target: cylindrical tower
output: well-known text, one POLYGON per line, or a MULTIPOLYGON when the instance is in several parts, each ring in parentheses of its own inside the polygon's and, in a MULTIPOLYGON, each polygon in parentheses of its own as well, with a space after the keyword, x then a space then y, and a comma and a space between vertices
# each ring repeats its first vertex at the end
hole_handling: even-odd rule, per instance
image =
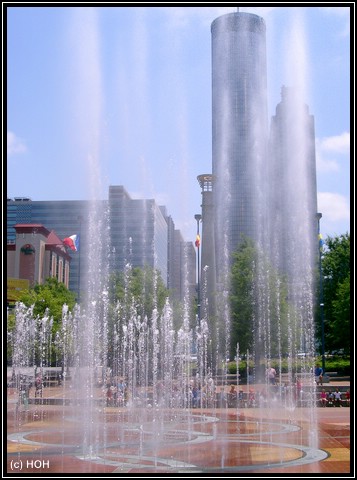
POLYGON ((212 48, 212 172, 215 178, 214 191, 216 242, 216 262, 218 267, 226 262, 221 257, 225 250, 231 264, 231 256, 245 235, 257 240, 260 217, 260 186, 265 177, 264 172, 266 156, 267 134, 267 91, 265 23, 261 17, 253 14, 236 12, 221 16, 214 20, 211 26, 212 48), (222 236, 226 235, 226 249, 222 248, 222 236))
POLYGON ((201 304, 202 315, 206 316, 210 319, 214 319, 216 316, 215 306, 216 284, 215 241, 214 234, 214 215, 213 192, 213 178, 212 174, 201 174, 197 178, 201 188, 202 198, 202 229, 201 252, 201 270, 200 274, 201 282, 201 304))

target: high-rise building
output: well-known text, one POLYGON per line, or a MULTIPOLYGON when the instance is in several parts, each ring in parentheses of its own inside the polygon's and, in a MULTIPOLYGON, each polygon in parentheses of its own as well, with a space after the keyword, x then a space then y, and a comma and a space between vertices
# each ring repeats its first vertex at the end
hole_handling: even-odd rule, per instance
MULTIPOLYGON (((299 277, 298 273, 300 268, 307 263, 314 268, 318 259, 318 237, 317 197, 314 118, 309 112, 308 106, 304 104, 297 89, 283 86, 281 92, 281 101, 276 108, 276 113, 271 120, 269 152, 271 194, 270 197, 271 209, 274 213, 271 223, 271 229, 275 232, 272 250, 280 254, 272 256, 279 271, 287 275, 289 279, 299 277)), ((297 286, 290 285, 293 290, 297 286)))
MULTIPOLYGON (((212 22, 211 29, 212 64, 212 178, 214 238, 215 260, 209 262, 216 267, 216 279, 209 282, 216 287, 216 292, 207 293, 207 303, 214 307, 214 314, 209 316, 209 325, 212 348, 212 361, 214 365, 216 354, 225 356, 229 334, 230 315, 228 305, 229 272, 233 262, 233 254, 246 236, 257 242, 264 228, 261 207, 263 201, 261 187, 262 181, 266 181, 266 162, 268 129, 267 108, 266 30, 264 19, 256 15, 237 12, 218 17, 212 22)), ((206 254, 204 245, 205 239, 202 234, 202 257, 206 254)), ((209 211, 208 204, 204 204, 205 216, 209 211)))
POLYGON ((190 302, 195 296, 195 291, 196 285, 195 281, 196 271, 196 255, 193 243, 184 241, 183 237, 180 230, 175 229, 175 225, 171 217, 172 216, 166 217, 168 228, 168 286, 171 298, 175 301, 184 302, 185 298, 190 298, 190 302))
MULTIPOLYGON (((184 242, 180 232, 176 230, 172 218, 167 216, 165 207, 158 206, 153 199, 132 199, 122 186, 109 186, 109 201, 104 200, 100 201, 103 214, 107 215, 109 223, 108 235, 109 243, 109 271, 122 271, 128 262, 134 267, 148 266, 159 270, 164 283, 178 300, 183 300, 185 294, 182 276, 184 270, 182 263, 186 262, 188 271, 187 280, 192 298, 195 281, 195 260, 191 258, 195 252, 191 241, 191 248, 183 248, 184 242)), ((90 201, 33 201, 29 198, 17 197, 7 201, 7 237, 8 243, 15 243, 16 237, 15 224, 41 224, 50 230, 54 229, 60 239, 77 234, 80 238, 79 251, 75 252, 69 251, 71 258, 69 289, 77 293, 86 289, 87 279, 84 274, 87 270, 89 259, 89 223, 90 201)), ((92 244, 96 240, 91 238, 92 244)))
MULTIPOLYGON (((202 190, 202 259, 201 278, 203 273, 204 264, 216 266, 216 278, 210 282, 216 289, 216 293, 207 293, 208 304, 215 305, 215 315, 209 319, 211 341, 220 349, 228 335, 231 312, 228 307, 229 275, 234 258, 233 254, 247 236, 257 248, 257 260, 255 264, 255 295, 254 318, 259 320, 267 317, 264 303, 269 289, 269 274, 266 265, 273 265, 277 272, 286 276, 290 303, 310 321, 312 314, 313 270, 316 265, 318 220, 317 209, 314 121, 302 99, 283 88, 281 103, 277 106, 276 115, 272 118, 270 136, 268 129, 267 98, 266 32, 264 20, 257 15, 241 12, 235 12, 214 19, 211 26, 212 52, 212 176, 206 176, 211 182, 205 182, 205 175, 198 176, 202 190), (308 304, 306 309, 300 307, 304 302, 308 304), (214 215, 210 215, 212 204, 214 215)), ((266 351, 266 346, 260 337, 260 329, 255 329, 256 350, 266 351)))
POLYGON ((214 180, 214 194, 216 241, 216 264, 218 269, 225 263, 231 264, 231 255, 237 248, 245 235, 256 240, 258 235, 260 194, 259 189, 259 179, 263 177, 266 166, 267 127, 267 87, 265 23, 261 17, 253 14, 236 12, 221 16, 214 20, 211 26, 212 50, 212 169, 214 180), (222 257, 228 255, 228 260, 222 257))
POLYGON ((133 267, 140 266, 138 267, 148 266, 159 270, 165 285, 167 284, 168 240, 168 225, 161 209, 153 199, 131 199, 128 194, 122 186, 109 186, 109 207, 111 250, 111 270, 123 270, 126 263, 130 263, 133 267))

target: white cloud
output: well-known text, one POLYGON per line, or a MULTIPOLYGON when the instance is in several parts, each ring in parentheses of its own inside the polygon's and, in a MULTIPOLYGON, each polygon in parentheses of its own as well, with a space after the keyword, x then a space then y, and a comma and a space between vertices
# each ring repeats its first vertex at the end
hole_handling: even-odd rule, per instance
POLYGON ((349 154, 350 150, 350 132, 344 132, 340 135, 328 137, 325 137, 317 141, 320 149, 327 152, 331 152, 341 154, 349 154))
POLYGON ((332 222, 337 222, 343 220, 349 220, 350 216, 350 210, 348 201, 347 197, 340 194, 329 192, 318 192, 318 209, 326 220, 332 222))
POLYGON ((330 155, 349 155, 350 151, 350 132, 345 132, 340 135, 321 138, 323 139, 316 138, 316 163, 317 171, 321 173, 331 172, 335 172, 340 171, 340 165, 338 161, 333 158, 329 158, 330 155))
POLYGON ((22 139, 18 138, 13 132, 9 131, 7 133, 7 153, 9 156, 12 155, 24 153, 28 150, 25 144, 22 139))

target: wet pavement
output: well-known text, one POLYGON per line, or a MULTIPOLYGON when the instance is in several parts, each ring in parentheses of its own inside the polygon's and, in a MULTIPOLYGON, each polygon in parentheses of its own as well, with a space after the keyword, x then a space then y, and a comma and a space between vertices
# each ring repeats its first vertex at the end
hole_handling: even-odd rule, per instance
MULTIPOLYGON (((18 405, 16 392, 8 388, 7 459, 7 472, 24 475, 35 473, 39 476, 83 473, 96 475, 107 474, 122 474, 184 473, 196 476, 200 474, 244 473, 258 475, 275 474, 284 476, 288 474, 330 474, 343 476, 351 473, 350 450, 350 407, 297 408, 272 404, 264 408, 159 409, 149 408, 108 407, 104 404, 92 406, 86 412, 82 405, 42 405, 38 404, 18 405)), ((44 388, 43 398, 57 399, 74 397, 74 392, 60 386, 44 388)), ((335 388, 335 384, 330 383, 327 388, 335 388)))

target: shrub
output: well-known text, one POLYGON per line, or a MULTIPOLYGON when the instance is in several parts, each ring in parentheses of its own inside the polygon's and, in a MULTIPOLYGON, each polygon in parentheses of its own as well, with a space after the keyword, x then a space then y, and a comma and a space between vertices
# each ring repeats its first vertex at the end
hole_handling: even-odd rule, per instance
MULTIPOLYGON (((337 356, 325 359, 325 372, 333 371, 338 373, 338 375, 350 375, 350 357, 342 357, 337 356)), ((270 363, 274 369, 275 368, 278 373, 287 373, 289 370, 288 358, 284 358, 280 360, 278 359, 271 359, 270 363)), ((301 359, 297 359, 291 366, 293 373, 300 372, 304 368, 310 368, 309 364, 301 359)), ((240 377, 247 377, 247 364, 246 360, 241 360, 238 365, 240 377)), ((237 374, 237 363, 234 361, 228 363, 227 368, 227 374, 237 374)), ((249 369, 251 375, 253 372, 254 364, 253 360, 249 360, 249 369)), ((316 362, 322 364, 322 360, 321 357, 317 357, 315 362, 311 363, 311 368, 313 368, 316 362)))

